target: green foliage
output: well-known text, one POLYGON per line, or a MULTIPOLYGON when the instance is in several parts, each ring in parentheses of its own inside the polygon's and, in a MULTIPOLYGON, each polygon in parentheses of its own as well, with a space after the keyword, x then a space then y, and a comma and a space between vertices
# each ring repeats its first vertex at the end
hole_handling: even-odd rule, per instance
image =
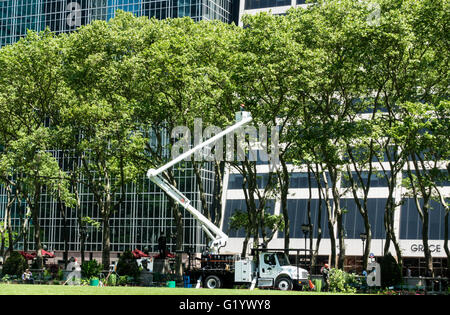
POLYGON ((331 270, 330 268, 329 279, 330 284, 329 288, 331 292, 356 293, 356 287, 355 287, 358 282, 356 275, 348 273, 340 269, 332 268, 331 270))
POLYGON ((117 269, 116 271, 119 276, 125 276, 132 277, 136 279, 139 277, 140 273, 138 265, 131 251, 130 252, 129 250, 122 253, 117 264, 117 269))
MULTIPOLYGON (((248 213, 240 210, 235 210, 230 218, 229 226, 230 230, 234 230, 237 231, 242 228, 246 231, 251 228, 251 224, 249 222, 249 217, 248 213)), ((273 215, 265 211, 262 216, 263 220, 262 225, 269 231, 273 233, 276 231, 283 231, 284 227, 284 223, 283 219, 281 215, 273 215)))
POLYGON ((100 274, 103 269, 103 265, 99 263, 95 260, 91 260, 89 261, 85 261, 81 266, 81 270, 82 276, 88 279, 91 279, 92 277, 96 277, 100 274))
POLYGON ((99 230, 101 227, 101 223, 98 221, 89 217, 82 217, 81 220, 81 222, 85 223, 93 227, 97 230, 99 230))
POLYGON ((25 259, 20 253, 13 251, 15 252, 12 252, 11 256, 7 258, 3 265, 2 274, 4 275, 17 276, 21 276, 23 273, 28 267, 27 261, 25 259))
POLYGON ((107 281, 107 285, 110 286, 114 286, 118 285, 119 280, 116 274, 110 274, 108 279, 107 281))
POLYGON ((119 278, 117 282, 117 285, 122 286, 124 286, 128 284, 128 278, 130 277, 126 276, 119 276, 119 278))

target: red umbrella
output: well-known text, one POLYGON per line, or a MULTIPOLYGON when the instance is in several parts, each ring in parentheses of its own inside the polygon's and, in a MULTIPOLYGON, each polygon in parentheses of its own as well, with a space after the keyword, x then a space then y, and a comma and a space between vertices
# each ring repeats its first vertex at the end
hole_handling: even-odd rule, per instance
POLYGON ((27 260, 31 260, 35 258, 36 257, 36 253, 29 253, 22 251, 18 252, 27 260))
POLYGON ((49 252, 42 249, 41 252, 43 257, 48 258, 55 258, 55 255, 54 254, 49 252))
POLYGON ((150 255, 146 254, 140 250, 136 249, 132 251, 132 253, 134 256, 134 257, 138 259, 144 257, 150 257, 148 256, 150 255))
MULTIPOLYGON (((167 258, 175 258, 175 255, 173 253, 167 252, 166 255, 167 258)), ((157 255, 153 258, 157 259, 161 258, 161 255, 159 254, 157 255)))

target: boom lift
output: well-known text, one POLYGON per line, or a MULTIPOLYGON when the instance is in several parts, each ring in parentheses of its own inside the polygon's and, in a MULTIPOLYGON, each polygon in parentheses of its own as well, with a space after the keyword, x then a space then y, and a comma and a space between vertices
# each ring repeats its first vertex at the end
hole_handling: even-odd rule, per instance
POLYGON ((186 273, 197 280, 197 288, 202 283, 209 288, 217 288, 239 284, 246 284, 253 288, 257 285, 258 287, 275 288, 286 290, 305 285, 308 281, 309 275, 306 270, 290 264, 287 255, 281 250, 272 250, 267 249, 257 250, 253 260, 242 259, 237 255, 219 255, 219 249, 226 246, 228 236, 218 227, 211 222, 199 211, 190 204, 190 200, 176 188, 165 180, 162 175, 164 171, 218 140, 252 121, 251 113, 242 110, 236 113, 236 123, 218 134, 192 148, 158 169, 149 169, 147 175, 152 181, 196 218, 205 232, 211 240, 209 244, 209 253, 202 256, 202 269, 192 270, 186 273))
POLYGON ((149 169, 147 175, 152 182, 153 182, 169 195, 174 200, 192 214, 199 222, 202 228, 211 240, 209 244, 210 251, 214 253, 218 253, 220 248, 226 246, 228 236, 219 228, 209 220, 199 211, 190 204, 190 200, 177 189, 163 178, 162 173, 166 170, 188 157, 192 156, 196 152, 220 139, 252 121, 251 113, 244 111, 236 112, 236 123, 230 127, 221 132, 180 155, 168 163, 157 169, 149 169))

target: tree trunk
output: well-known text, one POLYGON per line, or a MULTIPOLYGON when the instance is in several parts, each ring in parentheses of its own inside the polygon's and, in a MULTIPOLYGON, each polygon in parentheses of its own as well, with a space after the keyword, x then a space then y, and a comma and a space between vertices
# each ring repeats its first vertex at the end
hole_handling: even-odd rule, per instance
MULTIPOLYGON (((171 198, 168 199, 169 207, 171 208, 173 217, 175 221, 176 228, 176 232, 175 251, 178 252, 175 257, 175 273, 180 276, 183 274, 182 257, 180 253, 183 249, 184 235, 183 214, 178 204, 171 198)), ((168 170, 166 176, 169 182, 175 187, 177 187, 176 181, 172 171, 168 170)))
POLYGON ((429 216, 428 203, 428 199, 424 200, 424 205, 422 209, 423 211, 422 233, 422 240, 423 242, 425 259, 427 264, 428 269, 431 270, 432 274, 434 274, 432 257, 431 252, 429 245, 428 233, 429 231, 429 216))
POLYGON ((110 261, 110 256, 111 242, 110 235, 111 235, 110 231, 110 227, 109 216, 105 215, 104 217, 103 215, 102 234, 102 241, 103 245, 102 254, 102 263, 105 271, 109 269, 110 261))
POLYGON ((203 182, 201 177, 201 173, 199 168, 197 162, 194 161, 194 158, 192 158, 192 165, 196 179, 198 191, 199 191, 199 195, 201 204, 202 214, 210 221, 212 221, 211 214, 208 210, 208 207, 205 193, 204 188, 203 182))
POLYGON ((339 247, 339 251, 338 268, 343 270, 344 268, 344 264, 346 252, 345 239, 345 230, 343 226, 343 214, 340 210, 337 214, 337 228, 339 247))
POLYGON ((244 240, 242 249, 241 254, 241 258, 245 258, 246 256, 248 245, 250 237, 250 234, 248 230, 246 233, 246 236, 244 240))
MULTIPOLYGON (((318 189, 319 195, 318 205, 317 228, 317 237, 315 247, 312 253, 311 262, 311 266, 315 266, 316 264, 316 259, 318 255, 320 244, 322 237, 322 228, 321 224, 322 218, 322 193, 321 189, 318 189)), ((314 174, 318 174, 318 166, 316 163, 316 171, 309 167, 308 168, 309 197, 309 201, 311 200, 312 196, 312 182, 310 176, 313 173, 316 179, 319 177, 314 174)))
POLYGON ((214 223, 216 226, 220 226, 222 218, 222 208, 223 186, 223 176, 225 163, 222 161, 216 161, 214 166, 215 172, 214 188, 213 199, 212 211, 214 215, 214 223))
POLYGON ((444 241, 444 249, 447 256, 447 261, 450 261, 450 252, 448 244, 448 240, 449 226, 448 222, 449 220, 449 212, 448 209, 445 213, 444 220, 444 236, 445 234, 444 241))
POLYGON ((61 201, 60 190, 58 190, 58 192, 57 207, 62 217, 62 221, 63 227, 62 225, 63 230, 64 250, 63 255, 63 259, 65 267, 67 267, 68 261, 68 256, 69 242, 68 238, 69 236, 67 222, 66 208, 61 201))
POLYGON ((5 243, 6 239, 5 238, 4 232, 2 232, 1 238, 0 243, 1 241, 0 250, 0 257, 4 257, 5 255, 5 243))
POLYGON ((36 260, 37 268, 39 269, 43 268, 42 246, 41 242, 40 231, 39 212, 40 208, 39 206, 41 187, 40 182, 39 184, 36 180, 35 185, 34 198, 33 203, 32 214, 34 229, 34 237, 36 253, 36 260))
POLYGON ((281 155, 279 159, 282 166, 282 172, 278 175, 279 180, 279 184, 281 189, 280 202, 281 211, 283 216, 284 224, 284 248, 286 252, 290 247, 290 224, 288 211, 287 206, 287 200, 289 188, 289 174, 285 160, 284 160, 281 155))
POLYGON ((111 213, 111 202, 112 204, 111 198, 109 182, 109 178, 106 178, 107 182, 105 194, 105 201, 102 205, 101 212, 103 221, 102 228, 102 241, 103 245, 102 254, 102 263, 104 267, 104 270, 109 270, 110 261, 111 243, 110 217, 111 213))

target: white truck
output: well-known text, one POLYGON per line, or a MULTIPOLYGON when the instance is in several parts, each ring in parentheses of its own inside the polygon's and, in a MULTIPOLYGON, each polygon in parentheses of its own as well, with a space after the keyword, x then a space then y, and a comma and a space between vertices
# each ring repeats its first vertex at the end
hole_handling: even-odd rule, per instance
POLYGON ((192 206, 189 199, 162 177, 162 173, 166 170, 207 146, 252 121, 251 113, 242 110, 236 113, 236 123, 223 131, 180 155, 168 163, 157 169, 148 169, 147 176, 169 196, 188 211, 196 218, 207 235, 211 240, 209 244, 209 252, 202 255, 200 268, 188 270, 186 274, 190 275, 197 283, 197 287, 203 286, 209 288, 229 287, 234 284, 248 284, 252 290, 255 286, 277 288, 281 290, 290 290, 299 285, 306 285, 309 278, 308 272, 304 269, 290 264, 288 257, 283 250, 255 249, 253 259, 240 259, 238 255, 219 254, 219 250, 227 245, 228 236, 222 230, 211 222, 199 211, 192 206))
POLYGON ((241 259, 238 255, 234 256, 225 254, 207 254, 202 256, 200 268, 188 270, 186 273, 205 287, 211 289, 215 288, 230 287, 234 285, 247 285, 251 290, 256 286, 260 288, 275 288, 281 290, 290 290, 308 285, 309 273, 304 269, 290 264, 288 257, 283 250, 263 249, 257 249, 253 251, 252 259, 241 259))

